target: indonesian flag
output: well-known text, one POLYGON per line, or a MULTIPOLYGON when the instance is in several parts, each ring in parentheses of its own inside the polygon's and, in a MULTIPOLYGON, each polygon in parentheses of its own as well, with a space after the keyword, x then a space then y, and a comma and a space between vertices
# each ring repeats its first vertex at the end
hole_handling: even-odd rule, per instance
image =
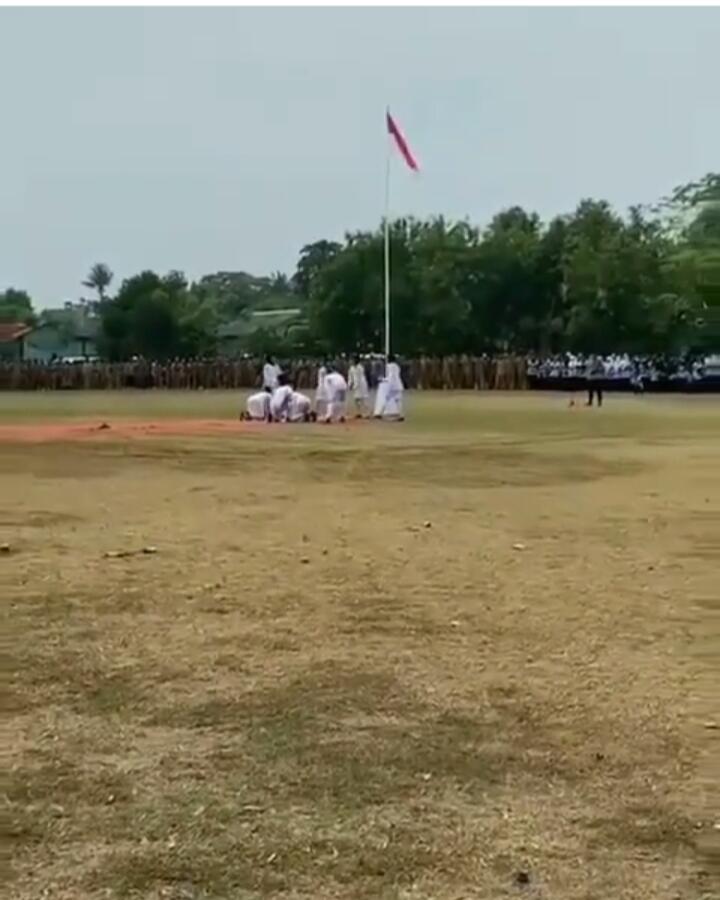
POLYGON ((388 110, 386 113, 386 120, 388 133, 392 136, 399 151, 409 168, 415 172, 419 172, 419 166, 417 160, 413 155, 405 138, 399 127, 388 110))

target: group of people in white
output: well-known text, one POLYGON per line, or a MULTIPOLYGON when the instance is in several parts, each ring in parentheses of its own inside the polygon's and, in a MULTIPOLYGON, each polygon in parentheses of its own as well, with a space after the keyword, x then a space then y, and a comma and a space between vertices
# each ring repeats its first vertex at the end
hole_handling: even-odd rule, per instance
MULTIPOLYGON (((298 391, 272 357, 267 357, 262 372, 262 390, 249 396, 241 418, 250 421, 289 423, 307 422, 343 423, 350 413, 356 418, 371 418, 371 397, 366 371, 361 358, 355 357, 348 370, 347 380, 334 364, 327 363, 319 368, 314 403, 309 396, 298 391), (348 411, 348 396, 352 397, 352 410, 348 411)), ((393 355, 387 357, 384 377, 378 382, 372 414, 375 419, 397 421, 403 421, 403 402, 404 388, 400 367, 393 355)))
POLYGON ((648 382, 653 383, 661 380, 695 382, 703 380, 707 367, 707 360, 674 358, 656 358, 644 356, 624 354, 611 354, 602 356, 567 353, 543 359, 528 358, 527 376, 551 379, 586 378, 591 367, 601 370, 602 377, 609 382, 627 381, 632 385, 641 387, 648 382))

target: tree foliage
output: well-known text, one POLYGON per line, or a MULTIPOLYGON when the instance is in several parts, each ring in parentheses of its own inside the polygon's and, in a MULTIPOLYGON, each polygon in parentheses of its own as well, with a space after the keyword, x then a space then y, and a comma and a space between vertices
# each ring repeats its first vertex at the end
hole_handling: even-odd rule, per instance
MULTIPOLYGON (((601 200, 583 199, 572 213, 543 222, 537 214, 517 206, 499 212, 483 230, 463 220, 401 218, 389 223, 391 274, 391 326, 393 350, 404 355, 496 352, 504 350, 657 353, 718 350, 720 337, 720 175, 712 173, 675 191, 654 209, 632 208, 622 216, 601 200)), ((156 358, 210 354, 228 345, 228 335, 245 349, 287 355, 381 350, 384 342, 384 222, 377 229, 348 232, 342 241, 319 239, 302 247, 293 276, 278 272, 259 277, 243 271, 214 273, 189 284, 183 274, 146 271, 124 280, 114 296, 108 295, 114 274, 106 264, 95 264, 83 284, 96 292, 98 300, 88 310, 101 320, 100 352, 114 360, 139 355, 156 358)), ((32 305, 26 293, 10 289, 0 296, 0 319, 32 321, 32 305)))
POLYGON ((13 288, 8 288, 4 291, 0 292, 0 322, 19 322, 27 324, 33 324, 36 319, 31 298, 26 291, 13 288))
POLYGON ((96 291, 98 296, 98 302, 101 303, 106 299, 106 292, 113 280, 114 274, 109 267, 104 263, 97 263, 92 266, 86 278, 82 283, 83 286, 96 291))
POLYGON ((182 273, 173 271, 162 277, 151 271, 144 271, 138 275, 125 280, 114 298, 106 299, 100 306, 101 328, 101 353, 111 359, 125 359, 135 356, 159 359, 207 354, 214 350, 217 319, 215 307, 206 298, 189 290, 187 281, 182 273))
POLYGON ((310 297, 313 280, 334 258, 342 248, 342 244, 332 241, 320 240, 302 247, 295 273, 292 280, 292 284, 297 294, 306 299, 310 297))
MULTIPOLYGON (((515 207, 500 212, 482 233, 466 222, 403 219, 390 223, 392 345, 398 352, 439 354, 505 350, 608 352, 677 352, 702 346, 700 308, 712 303, 717 292, 719 211, 716 175, 677 191, 673 203, 691 205, 697 210, 682 230, 673 232, 662 219, 634 208, 623 218, 604 201, 585 199, 573 213, 544 224, 537 214, 515 207)), ((325 348, 346 351, 383 346, 383 227, 374 231, 349 233, 341 245, 320 241, 303 249, 294 282, 309 294, 311 330, 325 348)))
POLYGON ((269 277, 252 275, 245 272, 220 272, 204 276, 192 286, 193 293, 214 307, 218 316, 225 321, 248 315, 254 310, 277 309, 295 306, 297 302, 290 280, 284 274, 277 272, 269 277))
POLYGON ((720 173, 710 173, 699 180, 677 188, 661 207, 667 232, 673 241, 666 265, 675 292, 685 302, 687 319, 693 321, 700 345, 707 349, 717 349, 720 345, 720 173))

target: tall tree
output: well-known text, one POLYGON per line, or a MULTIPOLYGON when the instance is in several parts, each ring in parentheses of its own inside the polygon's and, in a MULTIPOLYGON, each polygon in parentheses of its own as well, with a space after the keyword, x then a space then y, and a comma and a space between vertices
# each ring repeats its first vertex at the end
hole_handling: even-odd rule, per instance
POLYGON ((334 241, 320 240, 313 243, 306 245, 301 249, 295 273, 292 280, 293 285, 298 294, 306 299, 310 297, 313 280, 332 260, 342 249, 342 245, 334 241))
POLYGON ((162 277, 151 271, 146 271, 124 281, 114 298, 105 300, 100 306, 101 326, 101 347, 103 354, 113 359, 126 359, 136 355, 151 359, 164 359, 177 356, 193 356, 213 351, 216 320, 212 307, 205 298, 190 291, 183 273, 171 272, 162 277))
POLYGON ((568 235, 565 263, 567 301, 565 333, 567 346, 572 349, 588 352, 636 351, 641 349, 650 331, 653 301, 663 293, 662 267, 661 262, 665 244, 655 223, 644 220, 639 210, 631 210, 628 222, 613 212, 606 202, 586 200, 581 202, 568 224, 568 235))
POLYGON ((674 242, 673 251, 667 258, 667 269, 674 291, 681 299, 686 309, 684 320, 687 343, 701 350, 716 350, 720 345, 720 173, 709 173, 701 179, 677 188, 661 207, 665 224, 674 242))
POLYGON ((36 319, 31 298, 26 291, 13 288, 8 288, 0 294, 0 321, 5 322, 21 322, 27 324, 33 324, 36 319))
POLYGON ((270 277, 270 289, 275 293, 283 295, 289 294, 291 291, 291 284, 290 280, 286 274, 279 271, 274 271, 270 277))
MULTIPOLYGON (((720 175, 712 175, 677 190, 666 204, 665 218, 653 218, 636 208, 621 216, 604 201, 583 200, 573 212, 544 224, 536 214, 517 206, 499 212, 482 232, 463 221, 399 219, 390 223, 392 348, 403 354, 442 354, 499 350, 668 352, 720 343, 720 175)), ((103 331, 114 354, 142 353, 146 355, 210 352, 217 324, 251 317, 254 311, 298 306, 302 347, 332 352, 383 348, 383 232, 382 228, 347 233, 342 243, 321 239, 303 247, 291 282, 281 273, 258 277, 244 272, 217 272, 188 287, 182 275, 146 272, 124 282, 116 298, 101 301, 103 331)), ((258 335, 258 346, 300 346, 294 339, 267 328, 258 335)))
POLYGON ((98 303, 102 303, 106 298, 106 293, 115 275, 105 263, 96 263, 92 267, 86 278, 82 283, 83 286, 96 291, 98 296, 98 303))
POLYGON ((500 213, 494 218, 473 253, 471 272, 470 320, 476 349, 495 349, 511 347, 529 348, 537 344, 537 337, 546 316, 536 278, 540 248, 540 222, 538 216, 516 207, 500 213))

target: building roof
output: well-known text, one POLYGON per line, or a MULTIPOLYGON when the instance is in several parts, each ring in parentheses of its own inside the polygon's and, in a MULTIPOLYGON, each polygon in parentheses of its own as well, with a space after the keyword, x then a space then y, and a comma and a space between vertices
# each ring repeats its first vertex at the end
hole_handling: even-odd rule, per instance
POLYGON ((273 330, 285 330, 289 327, 301 321, 301 310, 297 308, 284 308, 286 309, 262 310, 256 310, 249 314, 227 323, 220 325, 217 330, 217 336, 221 339, 243 338, 263 328, 273 330))
POLYGON ((32 327, 22 322, 8 322, 6 323, 0 322, 0 343, 9 343, 19 340, 32 331, 32 327))
POLYGON ((42 312, 38 328, 49 327, 61 328, 63 332, 77 340, 93 340, 97 337, 99 330, 99 317, 88 314, 85 310, 74 308, 63 308, 61 309, 47 309, 42 312))

